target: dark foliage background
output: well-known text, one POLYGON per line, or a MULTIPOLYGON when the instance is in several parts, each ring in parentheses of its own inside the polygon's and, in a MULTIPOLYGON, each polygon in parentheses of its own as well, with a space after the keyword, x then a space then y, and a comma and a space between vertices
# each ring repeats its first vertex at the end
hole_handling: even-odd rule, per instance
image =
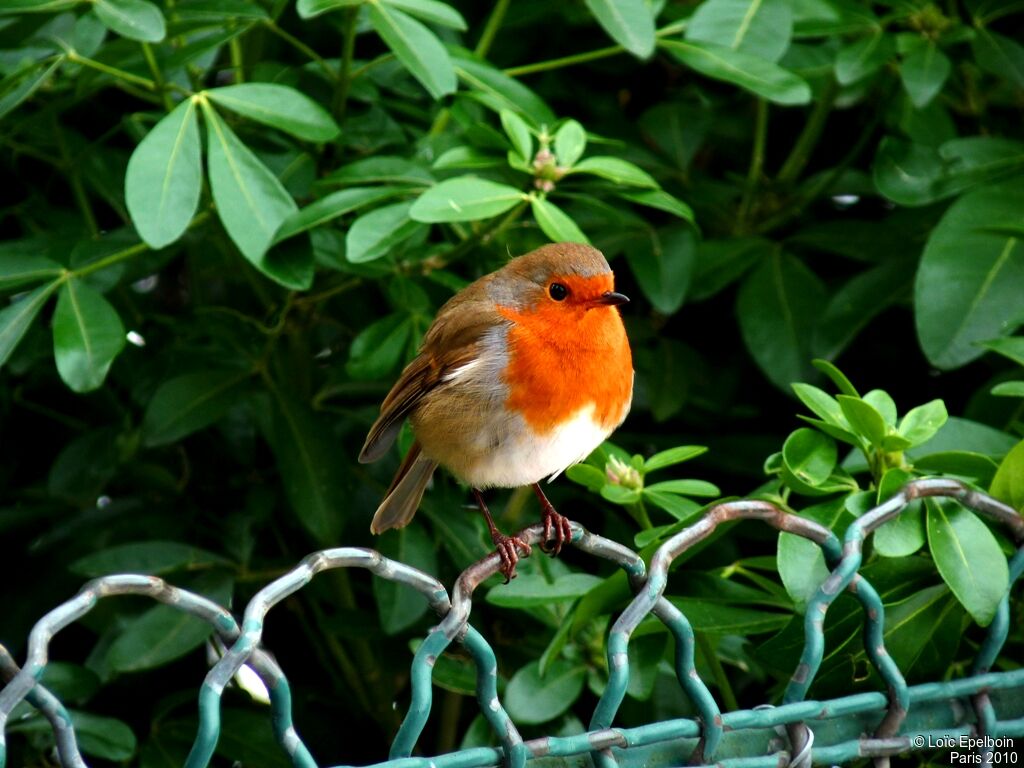
MULTIPOLYGON (((609 444, 550 488, 556 506, 591 529, 649 552, 718 496, 759 493, 841 530, 913 475, 949 473, 1024 506, 1024 338, 1011 336, 1024 321, 1024 114, 1021 3, 810 0, 512 2, 308 0, 6 0, 0 7, 0 302, 0 524, 1 642, 21 659, 32 623, 93 576, 120 571, 152 572, 234 608, 315 548, 370 545, 449 582, 490 547, 464 490, 440 472, 413 526, 374 540, 367 525, 400 456, 365 468, 354 460, 377 406, 442 302, 466 282, 547 241, 588 239, 608 255, 624 293, 638 381, 632 416, 609 444)), ((292 681, 299 731, 323 763, 380 760, 405 710, 411 650, 432 623, 416 595, 354 573, 325 573, 270 616, 266 639, 292 681)), ((177 766, 190 747, 208 634, 197 622, 139 600, 106 601, 56 641, 45 680, 78 712, 83 748, 93 761, 177 766)), ((629 593, 609 569, 570 553, 525 561, 513 586, 482 589, 472 620, 497 649, 504 703, 528 736, 582 729, 605 682, 604 633, 629 593)), ((715 537, 676 568, 668 591, 698 629, 700 671, 726 707, 753 706, 778 695, 797 661, 802 607, 825 571, 817 551, 748 523, 715 537)), ((912 682, 964 673, 1006 584, 1007 537, 953 504, 914 509, 875 538, 865 569, 888 604, 887 644, 912 682)), ((634 677, 620 723, 635 724, 691 713, 671 674, 669 638, 652 624, 632 642, 634 677)), ((436 711, 420 745, 428 753, 492 741, 475 707, 469 661, 457 653, 438 664, 436 711)), ((858 610, 840 599, 829 614, 828 654, 812 696, 880 686, 860 645, 858 610)), ((268 710, 239 687, 228 690, 220 758, 255 765, 283 764, 270 739, 268 710)), ((11 765, 45 765, 53 740, 26 708, 10 730, 11 765)), ((506 530, 533 522, 537 513, 528 490, 491 494, 506 530)), ((1022 639, 1018 622, 1001 664, 1019 665, 1022 639)))

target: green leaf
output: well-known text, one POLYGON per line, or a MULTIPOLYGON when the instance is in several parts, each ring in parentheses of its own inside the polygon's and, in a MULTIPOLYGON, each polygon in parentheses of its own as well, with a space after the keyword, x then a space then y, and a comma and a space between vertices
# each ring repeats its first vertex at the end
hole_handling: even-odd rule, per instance
POLYGON ((792 12, 785 0, 708 0, 697 7, 690 19, 686 29, 686 40, 710 43, 741 51, 771 62, 777 62, 789 47, 793 26, 792 12))
POLYGON ((401 187, 351 187, 333 192, 288 216, 281 224, 274 236, 273 243, 278 243, 303 232, 316 228, 343 215, 393 196, 401 192, 401 187))
POLYGON ((342 186, 357 184, 377 183, 410 185, 416 187, 431 186, 435 181, 434 176, 420 164, 402 157, 401 156, 373 156, 352 162, 328 174, 319 180, 318 184, 338 184, 342 186))
POLYGON ((607 483, 600 489, 601 496, 614 504, 623 505, 635 504, 641 499, 642 493, 641 489, 628 488, 623 486, 607 483))
POLYGON ((533 215, 541 229, 552 242, 573 242, 589 244, 589 240, 574 221, 559 208, 549 201, 543 198, 533 197, 530 201, 533 215))
POLYGON ((690 479, 678 479, 660 482, 644 487, 646 491, 715 498, 720 496, 721 492, 717 486, 707 481, 690 479))
POLYGON ((334 120, 326 110, 307 96, 292 87, 270 83, 243 83, 207 90, 202 93, 212 101, 237 113, 263 124, 279 129, 299 138, 313 142, 328 142, 337 137, 340 131, 334 120))
MULTIPOLYGON (((398 634, 416 623, 430 609, 428 604, 420 592, 398 582, 377 578, 373 582, 373 590, 382 629, 388 635, 398 634)), ((380 538, 378 548, 385 556, 430 574, 438 572, 437 547, 420 525, 412 525, 387 534, 380 538)))
POLYGON ((569 467, 566 471, 566 476, 571 480, 584 486, 589 490, 593 492, 599 492, 607 480, 606 474, 598 468, 588 464, 581 463, 569 467))
POLYGON ((669 597, 669 601, 685 614, 696 631, 719 634, 744 636, 771 633, 777 631, 789 621, 791 614, 752 609, 744 607, 710 603, 703 598, 669 597))
POLYGON ((518 154, 520 158, 526 162, 530 162, 533 157, 532 145, 533 141, 528 125, 518 114, 510 110, 501 110, 500 119, 506 134, 509 138, 513 148, 518 154))
POLYGON ((833 397, 817 387, 803 383, 793 383, 792 390, 806 407, 826 422, 844 429, 849 429, 849 425, 838 402, 833 397))
POLYGON ((900 75, 904 88, 916 108, 921 109, 931 102, 942 89, 951 72, 952 66, 949 59, 934 42, 930 42, 905 58, 900 66, 900 75))
MULTIPOLYGON (((779 534, 776 558, 779 575, 798 612, 804 613, 808 603, 829 574, 821 547, 814 542, 798 535, 783 532, 779 534)), ((820 523, 831 529, 835 528, 845 512, 843 499, 837 499, 807 508, 799 515, 820 523)))
POLYGON ((908 456, 915 458, 919 456, 923 457, 934 453, 952 451, 967 451, 990 456, 1001 457, 1014 447, 1016 441, 1012 436, 1002 431, 980 423, 966 419, 951 416, 933 437, 923 444, 908 451, 908 456))
POLYGON ((1020 171, 1024 166, 1024 143, 993 137, 969 137, 950 140, 942 144, 938 149, 887 137, 880 144, 874 161, 873 174, 875 185, 882 194, 901 205, 916 206, 928 204, 959 193, 981 183, 1000 179, 1020 171))
POLYGON ((811 372, 808 365, 813 328, 825 299, 825 288, 819 278, 794 257, 776 250, 746 277, 739 290, 738 309, 740 328, 748 350, 767 377, 780 388, 788 388, 791 382, 808 378, 811 372))
POLYGON ((938 570, 956 597, 979 625, 985 627, 991 623, 1000 602, 1006 594, 1009 584, 1008 565, 997 541, 988 528, 977 516, 954 501, 934 499, 926 499, 927 534, 930 548, 938 570))
POLYGON ((194 99, 186 99, 156 125, 137 146, 129 161, 125 178, 125 201, 135 227, 143 241, 152 248, 159 249, 177 240, 186 230, 197 210, 202 186, 201 147, 194 99))
POLYGON ((187 374, 167 380, 158 387, 147 405, 141 427, 143 445, 156 446, 172 443, 217 421, 238 399, 240 384, 251 374, 247 371, 223 371, 211 370, 187 374))
POLYGON ((47 13, 64 10, 75 5, 80 0, 6 0, 0 7, 0 16, 27 13, 47 13))
POLYGON ((664 211, 683 219, 692 225, 696 225, 696 219, 690 206, 668 193, 660 189, 642 189, 638 190, 624 189, 617 189, 614 193, 619 197, 634 203, 664 211))
POLYGON ((891 396, 883 390, 875 389, 868 392, 863 396, 863 400, 874 408, 882 416, 886 426, 896 428, 897 414, 897 408, 895 403, 891 396))
POLYGON ((816 354, 824 358, 833 359, 846 349, 864 327, 884 310, 901 301, 910 293, 917 265, 916 258, 899 258, 885 261, 877 266, 858 273, 832 294, 815 330, 814 347, 816 354))
POLYGON ((895 37, 876 29, 872 34, 846 46, 836 55, 835 66, 836 78, 840 85, 849 86, 874 74, 884 66, 896 55, 895 37))
POLYGON ((454 61, 457 77, 474 92, 484 98, 484 103, 496 111, 503 109, 512 109, 536 125, 554 123, 555 118, 554 114, 544 101, 526 86, 485 62, 465 55, 457 55, 454 61))
POLYGON ((1017 397, 1024 397, 1024 381, 1007 381, 996 385, 989 391, 994 396, 1017 397))
POLYGON ((998 228, 1019 222, 1024 203, 1024 181, 980 188, 965 195, 948 209, 928 239, 917 275, 914 299, 917 333, 923 350, 931 363, 942 369, 956 368, 980 356, 985 351, 977 342, 1009 334, 1024 321, 1020 300, 1020 285, 1024 284, 1024 231, 1012 233, 998 228))
POLYGON ((409 318, 399 313, 393 313, 372 323, 357 335, 350 347, 346 370, 351 378, 365 380, 382 378, 396 366, 403 353, 411 330, 409 318))
POLYGON ((183 611, 167 605, 158 605, 147 610, 138 617, 132 620, 112 644, 107 655, 107 662, 115 672, 132 672, 161 666, 192 652, 203 644, 213 631, 214 627, 205 621, 183 611))
POLYGON ((369 262, 385 256, 395 247, 423 228, 422 224, 411 219, 409 215, 412 203, 407 201, 377 208, 361 216, 354 221, 346 236, 346 259, 353 264, 369 262))
POLYGON ((980 343, 986 348, 996 352, 1001 355, 1015 362, 1019 365, 1024 366, 1024 337, 1013 337, 1011 338, 1000 338, 988 340, 980 343))
POLYGON ((6 76, 0 82, 0 120, 36 92, 65 61, 64 56, 58 56, 51 61, 47 60, 31 64, 6 76))
POLYGON ((988 490, 993 496, 1005 502, 1024 514, 1024 440, 1015 446, 1005 457, 1000 464, 988 490))
POLYGON ((336 440, 329 427, 308 405, 281 391, 275 389, 270 417, 262 425, 268 442, 272 448, 289 504, 301 523, 319 545, 337 545, 345 518, 343 514, 345 507, 338 466, 336 440))
POLYGON ((867 439, 874 447, 881 447, 883 440, 887 434, 887 430, 884 418, 872 405, 862 399, 845 395, 839 395, 836 399, 853 431, 867 439))
POLYGON ((653 53, 655 44, 655 26, 654 17, 649 6, 642 0, 584 0, 587 7, 610 37, 638 58, 647 58, 653 53))
POLYGON ((423 222, 471 221, 493 217, 510 209, 518 203, 527 199, 526 195, 514 187, 471 176, 466 176, 444 181, 429 189, 416 200, 409 213, 412 219, 423 222))
MULTIPOLYGON (((686 521, 698 515, 704 508, 701 504, 674 493, 668 493, 651 487, 643 490, 642 496, 643 500, 668 513, 677 521, 686 521)), ((637 543, 642 548, 645 544, 637 543)))
POLYGON ((1024 89, 1024 46, 1015 40, 998 34, 979 24, 973 31, 972 47, 975 58, 979 66, 986 71, 1009 81, 1020 89, 1024 89))
POLYGON ((658 184, 650 175, 632 163, 615 157, 607 156, 594 156, 579 162, 570 169, 570 174, 581 173, 594 175, 616 183, 640 187, 657 188, 658 184))
POLYGON ((951 450, 929 453, 913 460, 913 466, 920 471, 931 473, 943 473, 961 476, 972 479, 980 485, 987 486, 993 479, 997 469, 997 463, 991 458, 983 454, 971 451, 961 451, 951 450))
POLYGON ((706 43, 684 42, 662 39, 658 44, 685 65, 711 78, 731 83, 775 103, 783 105, 797 105, 810 103, 811 91, 807 82, 797 75, 771 62, 730 48, 706 43))
POLYGON ((64 703, 82 703, 88 701, 95 693, 100 686, 100 680, 97 674, 86 667, 73 663, 49 660, 39 681, 64 703))
MULTIPOLYGON (((69 713, 82 752, 101 759, 118 762, 128 761, 135 753, 137 745, 136 738, 131 728, 121 720, 73 710, 69 713)), ((49 724, 45 723, 48 732, 50 728, 49 724)))
POLYGON ((646 460, 643 467, 643 473, 646 474, 670 466, 684 462, 708 452, 708 448, 704 446, 678 446, 655 454, 646 460))
POLYGON ((803 484, 813 487, 821 485, 827 481, 836 467, 838 453, 834 440, 816 430, 805 428, 801 428, 792 433, 785 441, 782 453, 785 470, 803 484))
POLYGON ((61 288, 53 318, 53 332, 54 350, 58 372, 65 383, 75 392, 88 392, 101 387, 113 361, 126 344, 125 329, 117 312, 100 293, 81 280, 73 278, 65 282, 61 288))
POLYGON ((329 11, 341 8, 350 7, 356 7, 368 2, 368 0, 298 0, 296 4, 296 9, 299 16, 304 19, 310 19, 329 11))
POLYGON ((161 42, 166 34, 166 27, 163 15, 158 7, 147 0, 93 0, 93 10, 107 28, 123 37, 144 42, 161 42))
POLYGON ((860 397, 858 392, 846 376, 832 363, 826 360, 820 359, 816 359, 812 361, 813 367, 825 374, 830 379, 840 392, 851 397, 860 397))
POLYGON ((587 142, 586 133, 581 124, 571 119, 564 122, 555 134, 553 144, 558 164, 563 167, 572 167, 584 153, 587 142))
POLYGON ((530 662, 515 673, 505 689, 505 703, 509 716, 517 723, 527 725, 543 723, 551 720, 565 712, 576 700, 582 691, 586 672, 585 667, 560 659, 553 661, 543 677, 539 674, 539 661, 530 662))
POLYGON ((505 165, 505 160, 467 146, 458 146, 444 152, 432 163, 431 168, 439 170, 458 169, 469 169, 474 170, 491 169, 505 165))
POLYGON ((214 566, 229 565, 230 561, 221 556, 185 543, 171 541, 154 540, 134 542, 110 547, 74 560, 68 567, 71 572, 87 578, 94 578, 117 573, 133 573, 160 575, 184 570, 193 571, 214 566))
POLYGON ((697 238, 691 227, 679 226, 663 233, 660 237, 642 240, 638 246, 627 251, 627 259, 631 269, 645 295, 657 311, 665 315, 672 315, 682 307, 689 286, 696 259, 697 238))
POLYGON ((460 31, 465 31, 467 27, 465 20, 459 12, 446 3, 435 0, 379 0, 387 4, 402 10, 425 21, 460 31))
POLYGON ((439 39, 422 23, 400 11, 381 2, 368 3, 369 21, 388 47, 402 64, 424 87, 435 100, 455 92, 457 85, 455 70, 446 49, 439 39))
POLYGON ((944 403, 940 398, 914 408, 907 413, 900 422, 898 433, 915 445, 919 445, 932 437, 947 421, 948 415, 944 403))
POLYGON ((44 305, 60 283, 56 281, 39 287, 27 295, 13 302, 0 311, 0 369, 4 365, 19 343, 44 305))
POLYGON ((571 601, 581 597, 602 581, 599 577, 583 573, 570 573, 558 577, 553 581, 540 574, 521 574, 509 584, 495 586, 488 591, 486 598, 488 603, 507 608, 534 608, 561 602, 571 601))
MULTIPOLYGON (((874 532, 872 539, 875 551, 886 557, 905 557, 917 552, 925 543, 924 509, 921 501, 917 500, 912 502, 893 519, 885 523, 874 532)), ((900 491, 904 485, 915 476, 901 468, 891 468, 885 472, 879 485, 876 501, 880 504, 900 491)))
POLYGON ((267 276, 287 287, 304 290, 309 285, 297 284, 291 275, 265 256, 275 234, 285 219, 297 211, 297 206, 280 181, 244 144, 216 112, 203 101, 208 130, 208 169, 211 187, 218 214, 226 230, 245 258, 267 276))

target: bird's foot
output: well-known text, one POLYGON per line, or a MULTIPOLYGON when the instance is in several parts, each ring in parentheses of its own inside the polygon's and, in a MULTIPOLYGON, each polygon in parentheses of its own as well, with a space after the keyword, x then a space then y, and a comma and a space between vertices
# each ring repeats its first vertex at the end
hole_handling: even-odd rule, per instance
POLYGON ((492 535, 492 540, 502 563, 499 571, 505 578, 506 585, 516 576, 516 567, 520 557, 518 550, 522 551, 522 556, 529 556, 532 551, 530 544, 525 540, 517 536, 509 536, 493 530, 492 535))
POLYGON ((543 511, 544 537, 540 545, 542 551, 554 556, 559 554, 564 544, 571 541, 572 535, 571 525, 568 518, 560 514, 552 507, 548 506, 543 511), (550 540, 552 544, 548 544, 550 540))

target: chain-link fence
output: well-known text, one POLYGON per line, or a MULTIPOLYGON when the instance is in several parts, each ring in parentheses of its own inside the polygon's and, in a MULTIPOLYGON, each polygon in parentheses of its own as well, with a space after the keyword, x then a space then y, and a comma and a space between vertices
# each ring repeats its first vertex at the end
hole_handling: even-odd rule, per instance
MULTIPOLYGON (((147 596, 208 622, 229 650, 208 673, 199 693, 199 727, 186 766, 204 768, 210 763, 221 731, 221 692, 245 664, 252 667, 268 689, 276 739, 296 767, 313 768, 318 765, 293 725, 289 684, 283 672, 261 643, 267 613, 326 569, 363 567, 378 577, 405 584, 419 591, 442 619, 418 648, 411 667, 411 703, 384 765, 390 768, 472 768, 535 765, 657 766, 714 764, 736 768, 843 763, 859 757, 874 757, 885 765, 886 756, 930 749, 945 739, 963 736, 996 745, 1024 734, 1024 669, 991 673, 1010 629, 1009 594, 1004 596, 967 678, 909 686, 884 644, 885 614, 878 593, 859 572, 865 538, 917 498, 951 497, 1007 529, 1017 548, 1009 562, 1011 590, 1024 569, 1024 518, 1009 507, 952 479, 924 479, 911 482, 893 498, 864 514, 848 527, 843 543, 827 528, 764 501, 733 501, 715 505, 699 521, 663 543, 647 566, 635 551, 573 525, 572 545, 588 554, 614 562, 625 571, 636 596, 611 627, 607 648, 610 678, 585 734, 524 741, 498 697, 496 657, 487 640, 469 624, 474 589, 499 569, 500 559, 493 554, 462 572, 451 595, 436 578, 365 548, 338 548, 317 552, 257 593, 244 610, 241 624, 225 609, 203 597, 175 587, 154 576, 114 575, 92 580, 75 597, 48 613, 32 628, 25 665, 21 669, 0 645, 0 673, 8 683, 0 692, 0 737, 15 706, 25 698, 47 717, 53 729, 62 766, 84 767, 68 711, 39 681, 48 661, 49 644, 57 633, 93 609, 101 598, 126 594, 147 596), (776 529, 809 539, 820 547, 831 571, 806 607, 803 654, 779 705, 723 713, 694 666, 695 637, 687 617, 663 596, 672 561, 723 523, 757 519, 776 529), (500 748, 473 748, 433 757, 411 756, 432 710, 432 667, 453 641, 464 645, 475 663, 479 707, 500 741, 500 748), (675 639, 675 670, 679 683, 700 714, 696 719, 677 719, 631 728, 614 728, 615 717, 625 695, 630 673, 627 650, 632 632, 649 613, 661 620, 675 639), (862 693, 826 701, 804 700, 824 656, 824 618, 832 601, 846 589, 863 607, 866 651, 887 692, 862 693)), ((523 532, 531 544, 538 543, 544 531, 539 524, 523 532)), ((6 742, 0 739, 0 768, 6 763, 6 742)), ((986 749, 973 753, 983 760, 986 749)))

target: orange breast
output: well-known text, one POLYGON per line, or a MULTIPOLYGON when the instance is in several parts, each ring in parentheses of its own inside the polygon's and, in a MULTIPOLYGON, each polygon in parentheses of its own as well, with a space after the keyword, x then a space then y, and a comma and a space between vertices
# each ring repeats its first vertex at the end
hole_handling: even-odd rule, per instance
MULTIPOLYGON (((593 419, 609 431, 622 422, 632 394, 633 372, 630 348, 618 308, 606 306, 588 308, 577 303, 543 301, 538 308, 526 312, 500 306, 499 312, 513 323, 508 335, 510 359, 504 376, 510 392, 505 406, 521 414, 534 431, 540 434, 547 434, 581 409, 593 404, 593 419)), ((601 277, 608 285, 601 290, 611 290, 611 275, 601 277)))

